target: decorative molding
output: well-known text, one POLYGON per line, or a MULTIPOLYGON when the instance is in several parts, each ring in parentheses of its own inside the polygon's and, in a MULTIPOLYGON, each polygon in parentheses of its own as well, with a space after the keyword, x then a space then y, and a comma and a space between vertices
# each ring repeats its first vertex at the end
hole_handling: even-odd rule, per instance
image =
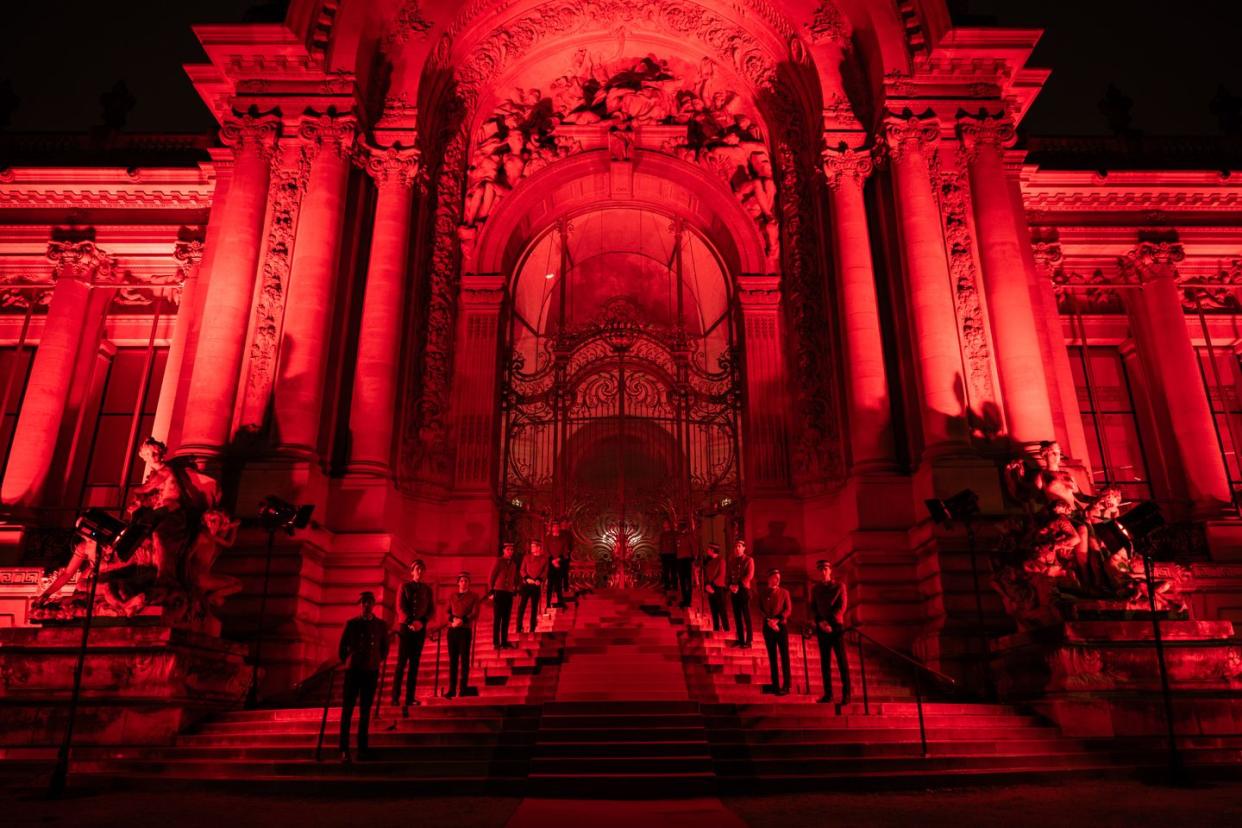
POLYGON ((1003 114, 990 115, 982 111, 977 114, 960 114, 957 123, 957 132, 968 161, 973 161, 980 148, 989 148, 999 154, 1016 143, 1017 135, 1013 120, 1003 114))
POLYGON ((280 135, 281 125, 280 118, 273 113, 259 115, 249 114, 236 114, 234 118, 225 120, 219 132, 221 143, 233 149, 238 155, 248 149, 254 150, 264 159, 272 159, 280 135))
POLYGON ((419 0, 404 0, 388 28, 383 41, 385 51, 391 55, 394 49, 400 48, 413 39, 426 40, 429 32, 435 24, 424 16, 419 0))
POLYGON ((1181 244, 1174 241, 1143 241, 1132 250, 1118 258, 1117 262, 1119 271, 1124 277, 1139 283, 1146 283, 1165 278, 1177 278, 1177 265, 1185 259, 1185 253, 1181 244))
POLYGON ((926 151, 938 142, 940 135, 939 120, 931 115, 918 116, 908 113, 899 114, 888 113, 882 121, 882 135, 883 145, 889 158, 896 162, 903 158, 907 149, 912 146, 921 151, 926 151))
POLYGON ((829 187, 835 190, 846 180, 857 186, 861 186, 874 170, 875 164, 873 154, 868 151, 845 149, 825 149, 821 155, 824 174, 829 187))
POLYGON ((360 164, 380 189, 390 185, 408 188, 417 186, 421 191, 426 184, 421 164, 421 153, 417 148, 392 146, 388 147, 380 147, 369 144, 364 144, 359 147, 358 158, 360 164))
POLYGON ((304 118, 299 125, 299 136, 302 140, 304 152, 312 162, 324 148, 335 154, 337 158, 346 159, 351 157, 357 132, 357 120, 350 114, 339 114, 329 112, 322 114, 312 114, 304 118))
POLYGON ((804 24, 810 34, 810 39, 813 44, 829 43, 848 44, 852 33, 848 21, 831 0, 822 0, 813 13, 810 21, 804 24))
POLYGON ((51 241, 48 245, 46 256, 53 264, 52 278, 57 281, 67 278, 89 283, 111 283, 119 280, 122 274, 118 271, 116 259, 97 246, 93 241, 84 240, 80 241, 51 241))

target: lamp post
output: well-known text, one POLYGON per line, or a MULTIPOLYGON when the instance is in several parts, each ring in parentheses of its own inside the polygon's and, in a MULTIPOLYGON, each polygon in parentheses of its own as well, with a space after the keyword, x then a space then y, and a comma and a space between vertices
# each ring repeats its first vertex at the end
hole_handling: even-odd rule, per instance
POLYGON ((275 539, 277 531, 284 530, 291 536, 296 529, 305 528, 309 523, 314 505, 296 506, 274 495, 270 495, 259 505, 259 519, 268 536, 267 540, 264 573, 256 631, 251 681, 245 705, 247 709, 257 708, 259 700, 259 676, 262 659, 262 647, 275 539))

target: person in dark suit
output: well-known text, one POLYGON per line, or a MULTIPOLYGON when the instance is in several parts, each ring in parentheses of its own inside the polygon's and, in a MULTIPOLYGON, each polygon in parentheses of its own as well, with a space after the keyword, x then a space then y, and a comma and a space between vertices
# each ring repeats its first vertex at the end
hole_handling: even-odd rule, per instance
POLYGON ((449 685, 445 697, 452 700, 459 694, 465 696, 467 691, 469 676, 473 622, 477 618, 480 599, 477 594, 470 590, 470 577, 468 572, 460 572, 457 580, 458 588, 449 600, 447 608, 448 620, 449 685))
POLYGON ((567 574, 569 563, 566 542, 568 538, 563 532, 560 521, 552 521, 550 525, 548 542, 549 568, 545 593, 546 607, 564 607, 564 589, 568 578, 562 577, 567 574), (557 598, 554 602, 553 598, 554 593, 557 598))
POLYGON ((522 633, 523 619, 527 605, 530 604, 530 631, 534 633, 537 623, 541 588, 548 576, 548 560, 543 551, 542 543, 537 540, 531 540, 529 552, 523 557, 520 568, 520 584, 521 598, 519 604, 517 622, 517 633, 522 633))
POLYGON ((392 687, 392 705, 397 706, 400 700, 403 681, 408 671, 402 715, 408 718, 408 707, 421 704, 416 697, 416 682, 428 625, 434 611, 434 598, 431 588, 422 581, 426 564, 420 559, 412 562, 409 572, 409 580, 402 585, 399 595, 398 602, 402 618, 398 633, 398 659, 392 687))
POLYGON ((512 613, 514 593, 518 583, 518 567, 514 557, 514 543, 508 542, 503 545, 501 557, 495 561, 489 577, 489 596, 494 603, 493 618, 493 644, 496 649, 508 649, 514 647, 508 640, 509 624, 512 613))
POLYGON ((767 588, 760 600, 760 606, 764 619, 763 634, 769 660, 773 693, 779 696, 789 695, 791 682, 788 621, 792 611, 792 605, 790 593, 780 586, 781 574, 778 569, 770 569, 767 574, 767 588), (778 657, 780 670, 778 672, 778 657))
POLYGON ((377 686, 380 669, 387 656, 388 646, 388 625, 373 613, 376 601, 373 591, 363 591, 358 602, 362 607, 361 615, 348 621, 344 629, 339 646, 339 657, 342 664, 348 663, 345 675, 340 731, 341 762, 351 763, 349 743, 352 716, 356 705, 361 707, 357 738, 358 742, 359 759, 367 759, 370 713, 377 686))
POLYGON ((685 609, 691 607, 691 597, 693 593, 693 583, 695 563, 698 553, 694 535, 686 521, 682 521, 679 525, 678 530, 676 559, 678 583, 680 588, 681 601, 680 606, 685 609))
POLYGON ((832 564, 826 560, 818 560, 817 565, 821 580, 812 587, 810 598, 810 613, 820 653, 823 694, 818 703, 831 703, 833 698, 830 657, 835 655, 841 682, 841 704, 849 704, 851 696, 850 674, 844 636, 847 599, 844 586, 833 579, 832 564))
POLYGON ((720 547, 715 543, 707 545, 703 579, 704 589, 707 593, 714 631, 729 631, 727 599, 727 570, 726 563, 720 553, 720 547))
POLYGON ((736 542, 734 558, 729 562, 729 586, 737 633, 736 646, 748 649, 752 646, 753 633, 750 606, 750 594, 754 579, 755 569, 754 559, 747 554, 746 542, 740 539, 736 542))
POLYGON ((677 546, 678 534, 669 520, 665 520, 661 531, 658 537, 658 551, 661 564, 661 580, 662 588, 669 593, 677 588, 678 582, 676 569, 677 563, 677 546))

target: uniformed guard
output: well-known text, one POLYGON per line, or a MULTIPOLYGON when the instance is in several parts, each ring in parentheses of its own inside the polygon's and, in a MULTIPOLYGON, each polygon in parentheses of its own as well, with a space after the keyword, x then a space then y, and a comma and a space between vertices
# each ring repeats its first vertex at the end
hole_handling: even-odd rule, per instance
POLYGON ((372 613, 376 602, 373 591, 363 591, 358 602, 362 607, 361 615, 348 621, 344 629, 339 646, 340 661, 348 664, 345 675, 343 704, 341 714, 340 739, 341 761, 350 763, 349 738, 352 718, 355 706, 360 704, 360 718, 357 735, 359 759, 367 759, 370 713, 377 686, 380 669, 387 656, 388 642, 388 625, 372 613))
POLYGON ((536 628, 541 588, 547 578, 548 570, 548 558, 543 554, 542 542, 532 539, 528 553, 523 558, 520 569, 521 586, 520 584, 521 598, 519 604, 517 622, 517 632, 522 634, 523 620, 527 605, 530 604, 530 631, 534 632, 536 628))
POLYGON ((833 699, 830 658, 830 654, 835 654, 841 682, 841 704, 849 704, 851 696, 850 676, 844 635, 847 598, 844 586, 833 579, 833 572, 831 562, 819 559, 817 566, 821 580, 812 587, 810 598, 810 612, 820 653, 823 694, 818 703, 831 703, 833 699))
POLYGON ((693 534, 687 522, 683 520, 679 524, 678 530, 676 560, 678 581, 680 588, 681 601, 680 606, 684 608, 690 608, 693 591, 693 579, 694 567, 697 556, 697 545, 693 534))
POLYGON ((712 617, 713 631, 729 631, 727 600, 727 570, 726 563, 720 553, 720 547, 716 544, 707 544, 703 581, 712 617))
POLYGON ((392 705, 397 706, 400 700, 403 681, 408 671, 402 715, 408 718, 408 707, 421 704, 416 697, 416 685, 422 650, 426 639, 427 627, 434 611, 434 597, 431 587, 422 581, 426 567, 422 559, 412 561, 409 572, 409 580, 402 585, 398 601, 402 618, 398 633, 398 659, 392 687, 392 705))
POLYGON ((671 521, 665 520, 661 531, 658 537, 658 549, 661 565, 661 581, 663 589, 668 593, 676 590, 678 583, 676 568, 678 535, 671 521))
POLYGON ((750 609, 750 594, 754 579, 755 565, 753 558, 748 555, 745 540, 739 539, 735 546, 734 558, 729 564, 729 586, 737 633, 736 646, 747 649, 752 646, 753 633, 750 609))
POLYGON ((469 573, 462 571, 457 580, 458 588, 448 602, 448 619, 449 684, 445 697, 449 699, 455 698, 459 694, 465 696, 468 685, 472 635, 472 624, 478 613, 479 599, 476 593, 470 590, 470 578, 469 573))
POLYGON ((509 626, 513 605, 513 598, 518 582, 518 566, 514 558, 515 548, 513 542, 508 542, 503 545, 501 557, 495 561, 489 577, 489 598, 494 602, 493 617, 493 644, 496 649, 508 649, 515 646, 508 642, 509 626))
POLYGON ((564 607, 564 592, 566 579, 562 577, 567 571, 569 563, 565 545, 567 536, 562 533, 562 527, 560 521, 551 521, 550 526, 548 557, 549 566, 547 580, 547 587, 545 591, 546 607, 564 607), (553 598, 554 593, 556 597, 555 602, 553 598))
POLYGON ((759 601, 764 620, 763 635, 770 665, 771 679, 774 694, 780 696, 789 695, 791 683, 788 622, 792 609, 791 597, 789 592, 780 586, 781 576, 780 570, 774 568, 767 572, 767 588, 759 601), (778 671, 778 654, 780 671, 778 671))

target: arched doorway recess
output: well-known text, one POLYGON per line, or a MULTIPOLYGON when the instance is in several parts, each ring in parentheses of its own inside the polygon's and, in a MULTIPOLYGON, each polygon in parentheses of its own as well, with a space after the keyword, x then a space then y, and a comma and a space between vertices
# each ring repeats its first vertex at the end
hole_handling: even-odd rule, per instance
POLYGON ((502 381, 501 486, 508 535, 521 541, 537 535, 548 517, 565 517, 572 523, 577 549, 587 551, 575 575, 593 584, 629 584, 642 577, 664 520, 689 521, 706 537, 721 541, 741 504, 741 383, 731 283, 711 245, 683 220, 647 208, 612 206, 584 212, 548 227, 529 247, 510 284, 506 362, 502 381))

